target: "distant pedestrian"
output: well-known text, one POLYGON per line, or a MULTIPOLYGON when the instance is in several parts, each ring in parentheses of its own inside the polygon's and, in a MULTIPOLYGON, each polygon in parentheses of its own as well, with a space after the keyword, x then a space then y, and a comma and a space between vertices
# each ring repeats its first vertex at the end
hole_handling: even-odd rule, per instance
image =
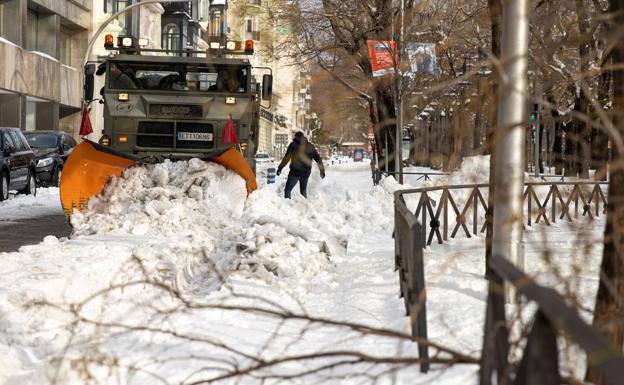
POLYGON ((312 169, 312 160, 316 161, 319 168, 321 178, 325 178, 325 170, 320 156, 316 149, 305 137, 302 132, 297 132, 293 140, 288 147, 286 153, 277 170, 277 175, 281 175, 281 171, 290 161, 290 169, 285 188, 285 198, 291 199, 291 192, 295 185, 299 182, 300 192, 303 196, 307 198, 307 192, 306 192, 308 180, 312 169))

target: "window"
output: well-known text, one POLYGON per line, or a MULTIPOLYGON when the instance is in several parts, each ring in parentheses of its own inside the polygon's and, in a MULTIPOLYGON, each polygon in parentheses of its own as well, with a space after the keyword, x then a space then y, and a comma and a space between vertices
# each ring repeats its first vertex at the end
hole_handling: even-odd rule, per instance
POLYGON ((127 0, 105 0, 104 3, 104 12, 106 13, 113 14, 123 9, 127 6, 127 0))
MULTIPOLYGON (((113 14, 125 8, 128 4, 128 0, 104 0, 104 13, 113 14)), ((126 15, 122 13, 117 19, 121 28, 126 28, 126 15)))
POLYGON ((15 20, 21 20, 21 6, 22 2, 18 0, 0 0, 0 36, 9 40, 10 41, 19 45, 21 44, 21 33, 20 28, 15 28, 15 20))
POLYGON ((8 132, 5 132, 3 135, 4 140, 3 141, 4 149, 8 149, 9 147, 16 148, 16 146, 13 139, 9 134, 8 132))
POLYGON ((26 138, 31 148, 54 148, 58 146, 58 136, 51 134, 26 134, 26 138))
POLYGON ((110 64, 107 72, 109 89, 135 89, 165 91, 172 90, 176 91, 205 92, 246 93, 248 89, 249 71, 248 67, 204 64, 191 65, 172 63, 155 64, 151 63, 132 63, 116 62, 110 64))
POLYGON ((175 51, 180 50, 180 43, 181 37, 180 30, 177 24, 173 23, 168 23, 163 29, 162 41, 163 43, 163 49, 175 51))
POLYGON ((27 14, 26 37, 26 49, 33 51, 38 51, 38 15, 36 11, 28 9, 27 14))
POLYGON ((249 33, 253 32, 253 23, 252 19, 246 19, 246 27, 245 32, 249 33))
POLYGON ((210 27, 211 31, 210 36, 216 37, 220 37, 222 35, 221 14, 219 11, 215 11, 215 12, 211 14, 210 27))
POLYGON ((68 135, 64 135, 64 141, 66 145, 70 148, 72 148, 76 146, 77 144, 74 138, 68 135))
POLYGON ((17 133, 18 132, 10 131, 10 135, 11 135, 17 151, 24 151, 28 149, 28 145, 23 141, 21 140, 20 136, 22 136, 17 133))
POLYGON ((59 34, 59 59, 62 63, 67 65, 71 65, 71 36, 67 31, 62 28, 59 34))

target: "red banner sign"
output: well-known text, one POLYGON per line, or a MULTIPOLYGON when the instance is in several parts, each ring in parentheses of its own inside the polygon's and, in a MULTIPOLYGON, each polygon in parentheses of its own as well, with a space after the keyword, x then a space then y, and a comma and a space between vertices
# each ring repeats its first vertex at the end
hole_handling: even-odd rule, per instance
POLYGON ((371 65, 373 73, 373 77, 383 76, 394 72, 395 63, 398 63, 398 56, 396 50, 396 45, 394 41, 378 41, 368 40, 367 43, 371 65), (396 59, 393 62, 393 52, 396 59))

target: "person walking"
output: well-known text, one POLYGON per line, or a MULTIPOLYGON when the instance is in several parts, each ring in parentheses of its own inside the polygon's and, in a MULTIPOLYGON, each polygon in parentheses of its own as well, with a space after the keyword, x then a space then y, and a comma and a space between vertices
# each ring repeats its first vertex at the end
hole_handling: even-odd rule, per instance
POLYGON ((283 159, 278 167, 277 175, 281 175, 281 171, 290 161, 290 169, 285 188, 285 198, 290 199, 292 190, 299 181, 300 194, 307 198, 307 192, 306 192, 308 180, 312 169, 312 160, 316 161, 319 168, 321 178, 325 178, 325 170, 320 155, 316 149, 305 137, 302 132, 297 132, 288 147, 283 159))

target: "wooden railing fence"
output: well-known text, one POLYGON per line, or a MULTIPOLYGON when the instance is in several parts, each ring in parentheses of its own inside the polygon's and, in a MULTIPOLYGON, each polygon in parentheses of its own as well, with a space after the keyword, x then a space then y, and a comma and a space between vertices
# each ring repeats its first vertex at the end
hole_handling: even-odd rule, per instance
MULTIPOLYGON (((461 234, 468 238, 485 232, 488 207, 487 192, 488 184, 468 184, 464 185, 430 187, 401 191, 397 198, 405 202, 412 197, 417 199, 414 212, 421 225, 421 234, 427 246, 431 245, 434 239, 441 244, 461 234), (468 194, 468 199, 461 199, 459 193, 468 194)), ((607 200, 603 187, 608 185, 604 182, 596 182, 583 181, 579 182, 536 182, 526 183, 522 201, 526 208, 524 223, 528 226, 542 222, 549 226, 559 220, 571 221, 581 216, 593 219, 603 214, 607 200)))
MULTIPOLYGON (((514 286, 520 294, 539 305, 522 358, 513 376, 508 371, 508 333, 500 334, 500 325, 506 325, 503 294, 494 290, 489 291, 481 370, 481 385, 491 385, 494 372, 499 376, 498 382, 516 385, 543 384, 561 384, 557 335, 566 334, 588 354, 588 365, 596 368, 603 376, 606 384, 619 384, 624 378, 624 356, 610 348, 609 342, 599 331, 583 321, 575 309, 571 307, 552 289, 537 285, 523 272, 501 257, 492 257, 488 262, 490 279, 502 286, 505 281, 514 286)), ((395 192, 395 266, 399 273, 400 294, 403 298, 406 312, 410 318, 413 338, 427 338, 425 273, 423 256, 425 247, 432 244, 434 238, 440 244, 460 234, 470 237, 485 231, 488 206, 486 193, 487 183, 473 185, 441 186, 399 191, 395 192), (466 199, 459 195, 462 190, 466 199)), ((559 220, 572 221, 581 218, 594 219, 603 214, 608 203, 603 188, 607 183, 580 181, 576 182, 548 182, 526 183, 522 201, 526 208, 524 222, 528 227, 537 224, 551 225, 559 220)), ((419 344, 419 357, 426 361, 428 357, 427 345, 419 344)), ((421 372, 427 372, 430 366, 422 363, 421 372)))

